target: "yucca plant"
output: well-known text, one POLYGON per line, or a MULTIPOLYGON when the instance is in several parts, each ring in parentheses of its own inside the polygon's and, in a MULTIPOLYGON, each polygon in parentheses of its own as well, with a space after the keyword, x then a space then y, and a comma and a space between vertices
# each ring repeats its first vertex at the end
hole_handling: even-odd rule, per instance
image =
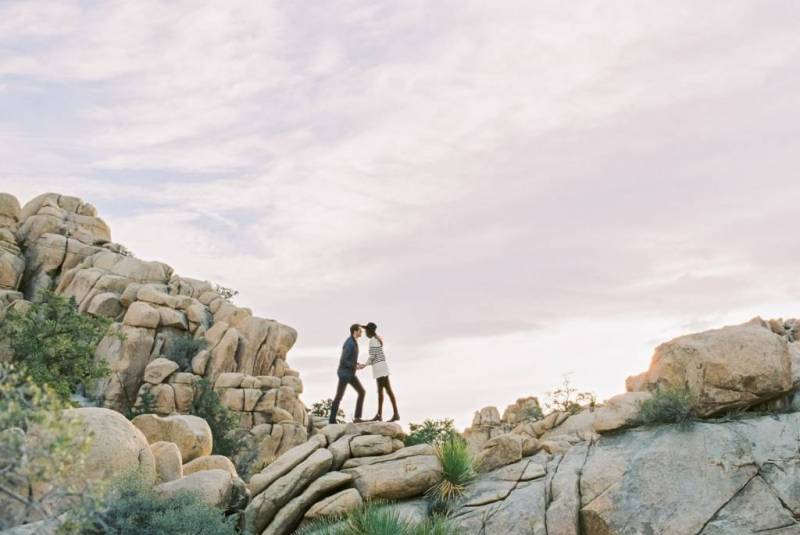
POLYGON ((437 515, 424 522, 411 527, 407 530, 405 535, 456 535, 456 528, 444 517, 437 515))
POLYGON ((445 503, 451 502, 460 497, 469 482, 473 480, 476 475, 473 458, 468 449, 466 441, 456 434, 435 447, 435 451, 442 467, 442 480, 428 491, 428 495, 434 502, 445 503))
POLYGON ((341 516, 317 521, 296 532, 302 535, 455 535, 455 530, 443 517, 433 517, 422 523, 416 524, 410 524, 402 520, 397 513, 386 502, 375 500, 366 503, 360 507, 341 516))

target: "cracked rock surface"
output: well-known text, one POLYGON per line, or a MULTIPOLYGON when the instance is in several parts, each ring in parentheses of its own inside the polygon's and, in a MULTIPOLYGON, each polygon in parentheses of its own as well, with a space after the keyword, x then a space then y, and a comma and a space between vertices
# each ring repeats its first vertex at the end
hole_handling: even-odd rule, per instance
POLYGON ((760 533, 800 533, 800 412, 750 417, 740 420, 717 422, 697 422, 686 428, 670 425, 634 429, 576 445, 563 454, 549 455, 544 452, 482 475, 469 486, 463 498, 451 515, 461 533, 576 535, 657 534, 694 535, 760 533))

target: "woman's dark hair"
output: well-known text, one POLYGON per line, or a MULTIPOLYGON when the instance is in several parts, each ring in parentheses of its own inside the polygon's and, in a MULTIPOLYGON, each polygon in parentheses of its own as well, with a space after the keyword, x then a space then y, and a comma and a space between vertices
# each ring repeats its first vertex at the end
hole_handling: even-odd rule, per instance
POLYGON ((377 327, 375 323, 370 322, 366 325, 363 326, 364 329, 367 337, 370 338, 374 337, 376 334, 377 327))

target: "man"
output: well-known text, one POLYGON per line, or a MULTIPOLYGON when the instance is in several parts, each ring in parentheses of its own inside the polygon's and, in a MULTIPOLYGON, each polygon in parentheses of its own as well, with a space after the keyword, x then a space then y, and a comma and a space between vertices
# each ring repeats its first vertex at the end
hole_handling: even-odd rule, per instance
POLYGON ((337 372, 338 378, 338 384, 336 394, 332 403, 331 407, 329 423, 336 423, 336 416, 338 412, 340 403, 348 384, 352 386, 357 392, 357 399, 353 422, 361 422, 365 391, 359 380, 356 376, 356 372, 359 350, 357 340, 362 334, 361 326, 357 324, 350 325, 350 335, 344 343, 337 372))

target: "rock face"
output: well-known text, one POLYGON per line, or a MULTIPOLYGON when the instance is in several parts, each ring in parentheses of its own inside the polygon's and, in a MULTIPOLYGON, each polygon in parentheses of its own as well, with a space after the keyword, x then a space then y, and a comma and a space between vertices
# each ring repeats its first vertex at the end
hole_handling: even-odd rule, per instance
POLYGON ((656 347, 649 370, 639 376, 629 377, 626 383, 628 391, 651 391, 659 388, 680 389, 686 388, 695 397, 695 407, 700 416, 709 416, 727 409, 751 406, 789 392, 792 388, 791 358, 788 343, 783 337, 773 332, 768 323, 758 318, 746 323, 680 337, 656 347))
POLYGON ((605 535, 648 533, 700 534, 773 532, 800 533, 800 525, 796 519, 800 510, 800 456, 796 440, 800 433, 800 412, 748 418, 726 423, 697 422, 687 429, 672 425, 633 429, 578 444, 562 454, 550 455, 544 452, 482 475, 468 487, 460 504, 452 513, 453 520, 463 532, 492 534, 521 533, 605 535))

